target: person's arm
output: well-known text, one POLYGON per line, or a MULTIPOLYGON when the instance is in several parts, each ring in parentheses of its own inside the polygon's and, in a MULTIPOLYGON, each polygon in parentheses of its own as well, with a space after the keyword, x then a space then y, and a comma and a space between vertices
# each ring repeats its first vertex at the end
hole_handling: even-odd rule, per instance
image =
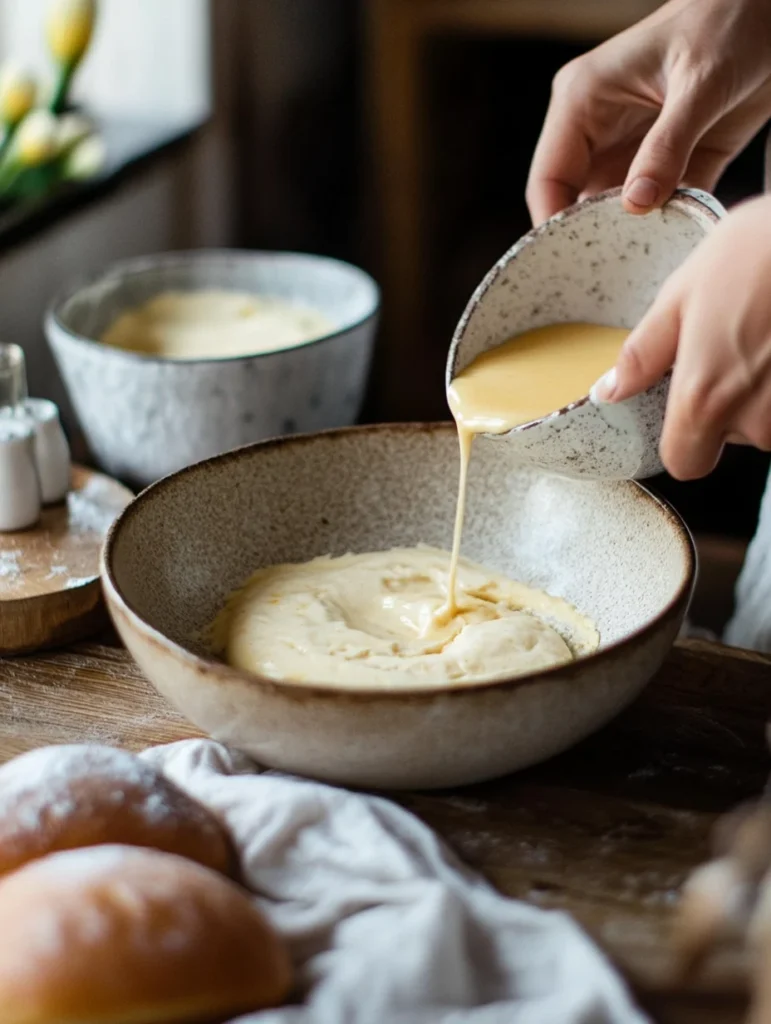
POLYGON ((526 197, 534 223, 539 223, 581 197, 623 184, 625 205, 630 212, 644 213, 663 204, 681 182, 711 191, 727 164, 744 148, 771 115, 771 0, 670 0, 651 16, 564 67, 555 78, 549 110, 533 160, 526 197))

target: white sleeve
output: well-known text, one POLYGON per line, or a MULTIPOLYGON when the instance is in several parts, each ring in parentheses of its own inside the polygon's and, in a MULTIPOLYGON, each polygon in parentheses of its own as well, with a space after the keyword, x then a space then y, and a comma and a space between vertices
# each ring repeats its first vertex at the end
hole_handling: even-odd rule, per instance
POLYGON ((758 524, 755 535, 749 547, 743 568, 736 588, 736 606, 734 614, 726 629, 724 636, 725 642, 734 646, 763 651, 771 651, 771 473, 762 500, 758 524))
MULTIPOLYGON (((744 566, 737 585, 735 612, 725 631, 724 638, 725 642, 734 646, 771 652, 771 474, 766 485, 756 532, 748 551, 744 566)), ((767 133, 764 155, 764 192, 771 195, 771 127, 767 133)))

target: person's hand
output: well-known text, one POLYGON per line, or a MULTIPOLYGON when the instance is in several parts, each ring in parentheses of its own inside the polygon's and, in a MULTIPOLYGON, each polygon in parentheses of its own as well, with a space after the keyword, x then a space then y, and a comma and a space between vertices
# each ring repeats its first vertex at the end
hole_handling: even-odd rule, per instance
POLYGON ((743 204, 727 215, 665 283, 648 312, 628 337, 615 368, 594 387, 594 397, 606 401, 621 401, 651 386, 673 368, 661 445, 662 460, 673 477, 683 480, 704 476, 714 468, 727 441, 750 444, 771 451, 771 195, 743 204))
POLYGON ((726 166, 747 144, 771 115, 771 0, 671 0, 648 18, 563 67, 554 80, 551 102, 530 170, 526 199, 535 225, 579 199, 622 184, 624 204, 629 212, 644 213, 663 204, 681 183, 711 191, 726 166))

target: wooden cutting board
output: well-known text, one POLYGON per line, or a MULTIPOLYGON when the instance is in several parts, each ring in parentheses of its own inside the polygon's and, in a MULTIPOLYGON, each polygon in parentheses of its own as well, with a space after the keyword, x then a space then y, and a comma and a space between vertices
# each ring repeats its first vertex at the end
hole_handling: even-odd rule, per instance
MULTIPOLYGON (((566 910, 575 916, 621 969, 655 1020, 675 1024, 740 1024, 747 985, 742 953, 730 949, 713 958, 704 974, 685 989, 669 975, 668 931, 679 887, 689 871, 709 854, 709 833, 716 816, 762 789, 770 770, 763 725, 771 716, 771 658, 738 652, 712 644, 690 642, 675 649, 661 673, 637 703, 602 732, 570 752, 543 765, 502 780, 450 792, 401 794, 396 798, 438 831, 466 862, 486 875, 502 892, 545 908, 566 910)), ((133 750, 200 734, 153 691, 125 651, 112 646, 82 645, 65 652, 0 660, 0 761, 38 745, 78 741, 102 741, 133 750)))

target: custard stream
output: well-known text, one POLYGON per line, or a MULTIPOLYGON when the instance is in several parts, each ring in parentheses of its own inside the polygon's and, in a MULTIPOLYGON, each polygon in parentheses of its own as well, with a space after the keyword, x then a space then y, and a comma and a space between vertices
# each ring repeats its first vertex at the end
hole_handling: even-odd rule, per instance
POLYGON ((594 625, 567 602, 460 557, 469 462, 473 438, 478 432, 500 433, 553 412, 585 396, 596 379, 614 364, 627 331, 570 323, 529 332, 478 358, 459 374, 449 389, 449 402, 457 424, 461 457, 459 489, 452 556, 442 550, 420 546, 365 553, 319 557, 303 563, 274 565, 258 570, 230 599, 211 628, 210 641, 231 665, 272 678, 348 686, 439 686, 519 675, 557 666, 596 649, 600 638, 594 625))
POLYGON ((435 621, 440 625, 451 620, 458 612, 457 578, 465 511, 468 469, 474 435, 483 433, 500 434, 553 413, 587 395, 596 381, 614 365, 629 330, 583 323, 564 323, 537 328, 517 336, 478 357, 456 376, 448 389, 448 402, 457 426, 460 450, 460 478, 446 604, 436 612, 435 621))

